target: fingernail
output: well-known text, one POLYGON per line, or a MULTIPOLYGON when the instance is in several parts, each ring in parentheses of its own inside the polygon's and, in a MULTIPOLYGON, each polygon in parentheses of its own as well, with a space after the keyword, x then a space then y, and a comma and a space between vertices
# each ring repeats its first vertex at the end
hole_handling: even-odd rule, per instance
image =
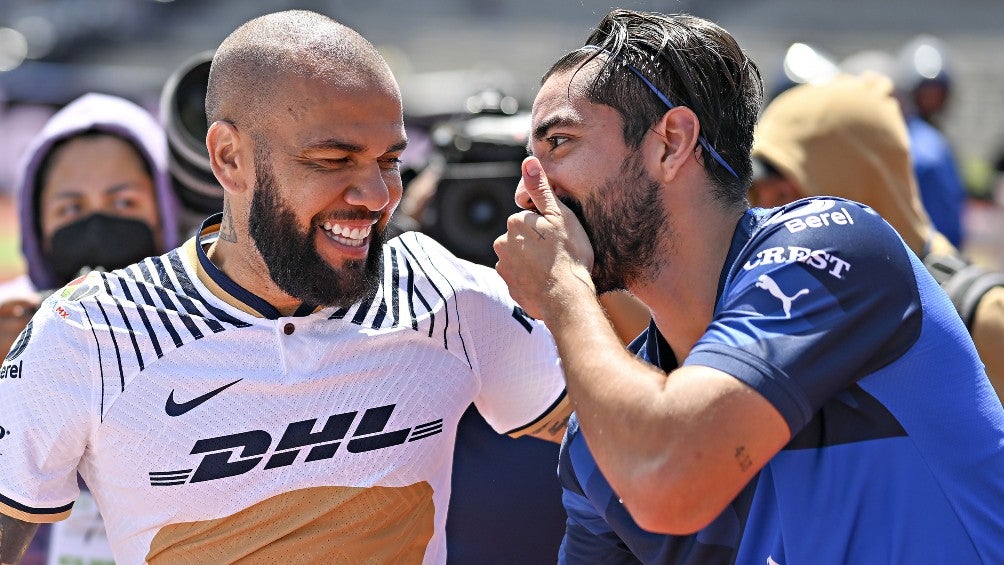
POLYGON ((526 165, 526 171, 529 175, 534 177, 539 176, 541 170, 538 162, 534 160, 530 160, 526 165))

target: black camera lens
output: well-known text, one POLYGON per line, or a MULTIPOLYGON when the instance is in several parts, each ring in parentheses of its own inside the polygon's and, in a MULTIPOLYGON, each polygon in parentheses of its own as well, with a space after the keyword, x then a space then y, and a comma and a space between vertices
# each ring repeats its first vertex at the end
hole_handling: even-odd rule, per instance
POLYGON ((197 54, 183 63, 169 78, 162 92, 160 108, 170 151, 169 168, 176 193, 185 209, 200 214, 209 214, 222 210, 223 191, 212 172, 205 140, 208 129, 208 122, 205 112, 205 99, 213 50, 197 54))

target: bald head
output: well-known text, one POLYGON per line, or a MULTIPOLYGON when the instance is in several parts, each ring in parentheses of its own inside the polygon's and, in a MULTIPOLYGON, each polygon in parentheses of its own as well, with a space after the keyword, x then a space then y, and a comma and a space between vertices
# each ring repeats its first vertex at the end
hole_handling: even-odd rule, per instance
POLYGON ((216 51, 211 67, 206 99, 206 113, 210 122, 221 120, 242 124, 247 116, 266 116, 269 103, 281 94, 284 78, 303 78, 328 81, 348 87, 382 85, 386 87, 397 88, 387 64, 372 44, 355 31, 326 16, 308 11, 294 10, 265 15, 248 21, 227 37, 216 51))

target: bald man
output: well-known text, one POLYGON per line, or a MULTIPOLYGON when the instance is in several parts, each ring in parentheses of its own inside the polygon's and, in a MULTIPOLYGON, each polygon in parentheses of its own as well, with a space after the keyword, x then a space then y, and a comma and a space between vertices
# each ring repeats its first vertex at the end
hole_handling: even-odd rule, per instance
POLYGON ((207 99, 208 147, 214 173, 225 191, 224 212, 207 220, 198 235, 175 250, 110 273, 93 272, 51 295, 12 347, 0 370, 0 562, 15 563, 39 524, 66 518, 77 495, 76 473, 85 479, 102 513, 116 560, 123 563, 230 562, 445 563, 445 523, 457 422, 472 401, 496 432, 560 440, 568 410, 554 343, 544 327, 517 307, 495 271, 458 260, 429 238, 412 233, 384 242, 385 228, 403 193, 397 162, 406 145, 400 93, 388 67, 373 46, 353 30, 312 12, 293 11, 262 16, 243 25, 221 44, 212 63, 207 99))

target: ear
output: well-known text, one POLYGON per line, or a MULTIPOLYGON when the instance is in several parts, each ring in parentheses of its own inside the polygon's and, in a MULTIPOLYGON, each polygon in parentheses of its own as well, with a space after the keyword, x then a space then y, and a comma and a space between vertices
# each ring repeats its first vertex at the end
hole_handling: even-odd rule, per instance
POLYGON ((225 191, 232 193, 240 193, 246 191, 253 181, 253 164, 250 154, 250 146, 245 138, 232 123, 220 120, 211 124, 207 133, 206 142, 212 170, 215 176, 225 191))
POLYGON ((657 157, 659 174, 663 181, 669 181, 676 177, 683 166, 691 159, 696 159, 697 153, 695 152, 700 132, 700 124, 696 115, 690 108, 682 106, 669 109, 653 127, 657 135, 653 136, 655 147, 655 153, 652 157, 657 157))

